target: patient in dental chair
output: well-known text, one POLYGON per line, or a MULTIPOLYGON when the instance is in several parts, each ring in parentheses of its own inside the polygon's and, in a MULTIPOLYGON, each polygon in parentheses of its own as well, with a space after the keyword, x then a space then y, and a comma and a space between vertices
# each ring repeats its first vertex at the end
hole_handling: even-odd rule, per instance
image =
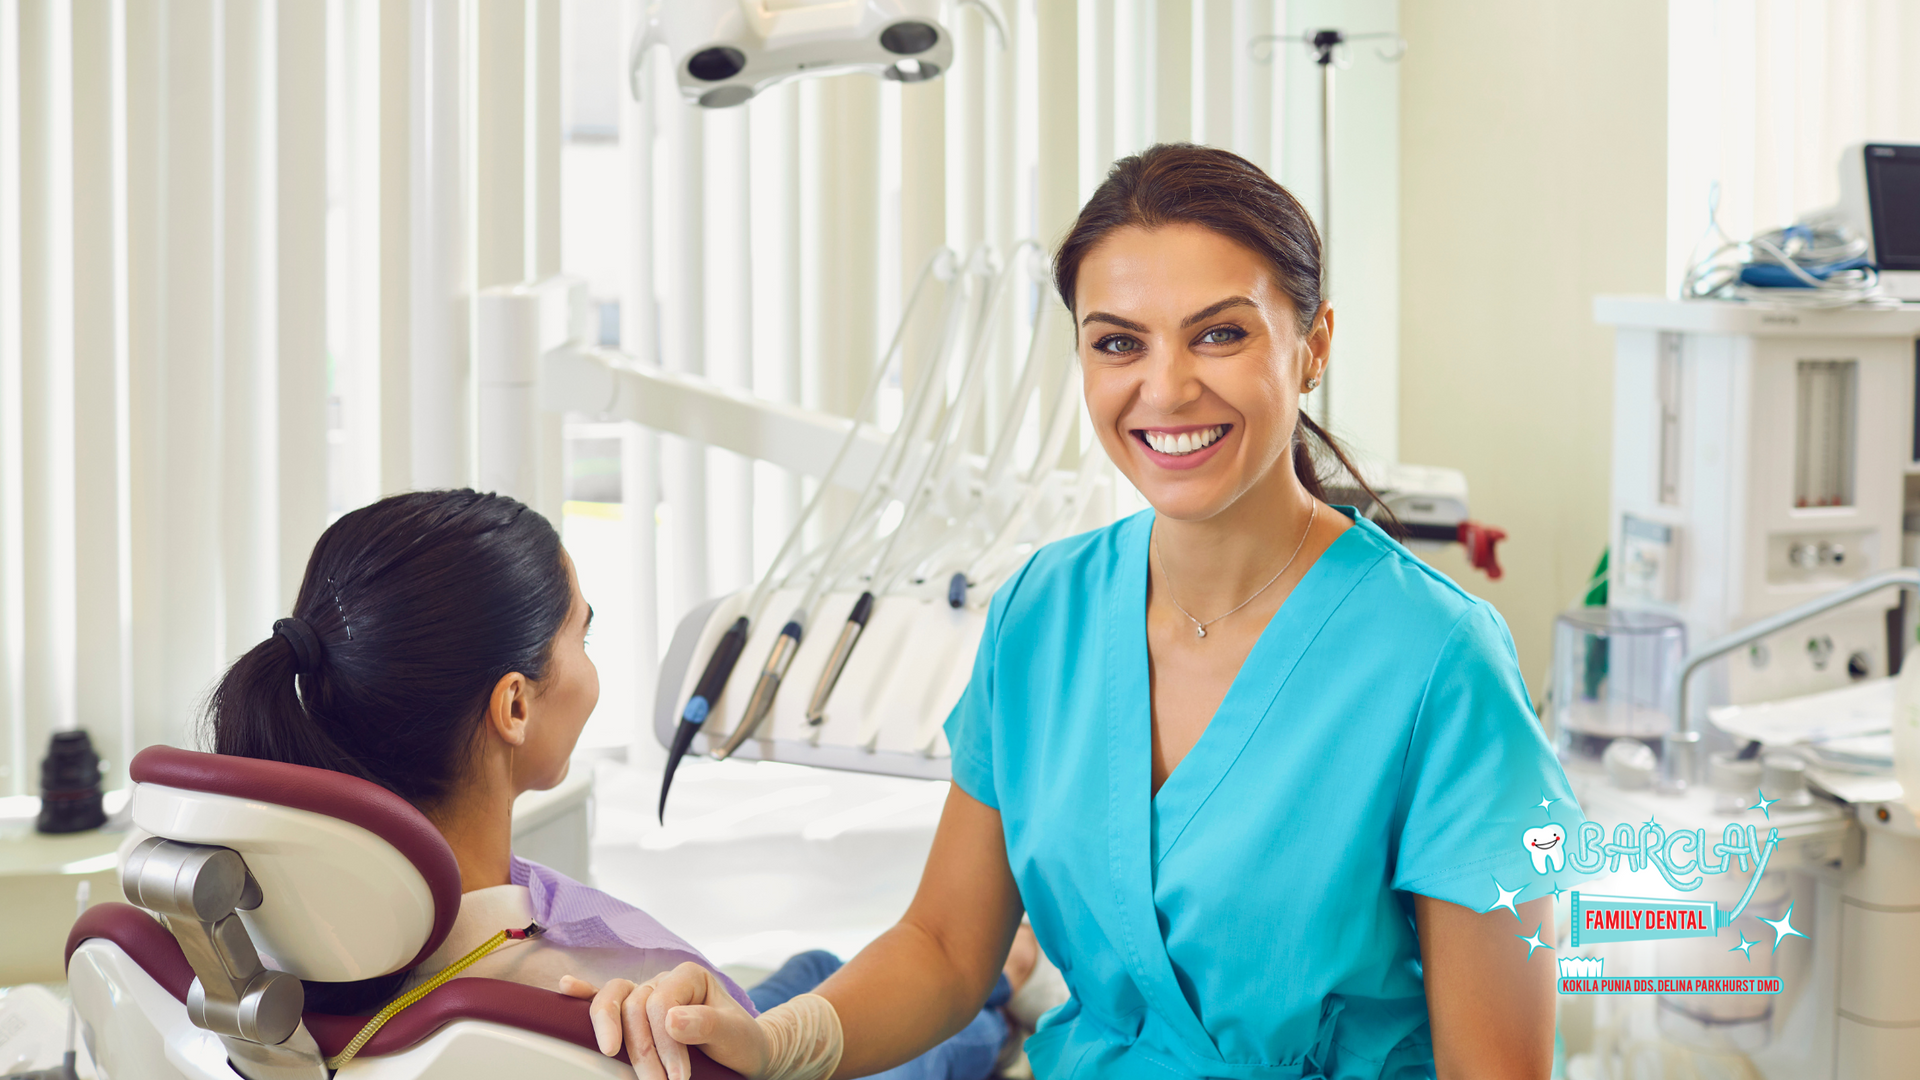
MULTIPOLYGON (((571 752, 598 699, 598 674, 584 647, 593 614, 555 529, 541 515, 508 497, 463 490, 400 494, 347 514, 322 534, 311 555, 292 615, 231 666, 207 701, 213 751, 333 770, 372 781, 410 801, 440 830, 459 865, 463 896, 453 927, 437 951, 410 971, 352 984, 308 983, 308 1009, 334 1013, 369 1013, 473 952, 501 931, 541 926, 541 933, 492 950, 459 973, 576 992, 620 978, 639 983, 687 961, 713 966, 693 947, 639 909, 510 853, 512 805, 520 792, 549 789, 565 778, 571 752)), ((914 1076, 975 1080, 989 1075, 1009 1029, 995 1002, 975 1025, 907 1067, 914 1076)), ((826 954, 802 954, 751 994, 723 977, 726 987, 750 1012, 810 988, 826 954)), ((1023 983, 1029 962, 1008 968, 1023 983)))

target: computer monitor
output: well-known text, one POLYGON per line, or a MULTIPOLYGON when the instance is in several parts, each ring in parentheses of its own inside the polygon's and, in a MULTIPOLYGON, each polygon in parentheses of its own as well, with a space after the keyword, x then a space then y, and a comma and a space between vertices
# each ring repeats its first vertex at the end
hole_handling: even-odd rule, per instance
POLYGON ((1843 155, 1841 169, 1842 204, 1850 221, 1867 236, 1871 245, 1870 257, 1880 270, 1883 291, 1907 299, 1920 301, 1920 145, 1904 144, 1868 143, 1853 145, 1843 155))

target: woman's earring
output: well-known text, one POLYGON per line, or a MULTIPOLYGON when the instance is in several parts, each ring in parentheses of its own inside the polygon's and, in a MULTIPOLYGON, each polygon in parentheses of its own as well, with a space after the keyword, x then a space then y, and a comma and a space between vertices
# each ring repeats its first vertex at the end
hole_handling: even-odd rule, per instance
POLYGON ((1321 377, 1317 375, 1308 380, 1306 384, 1303 392, 1310 392, 1316 389, 1321 383, 1321 377))

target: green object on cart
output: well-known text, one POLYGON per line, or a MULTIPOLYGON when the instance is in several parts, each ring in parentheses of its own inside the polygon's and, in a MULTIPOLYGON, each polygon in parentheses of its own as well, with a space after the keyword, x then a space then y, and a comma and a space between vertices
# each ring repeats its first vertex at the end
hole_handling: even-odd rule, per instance
POLYGON ((1606 606, 1608 602, 1608 550, 1604 548, 1588 583, 1583 603, 1587 606, 1606 606))
MULTIPOLYGON (((1608 674, 1608 659, 1605 642, 1597 637, 1589 640, 1583 667, 1582 691, 1585 699, 1596 700, 1608 674)), ((1608 601, 1608 549, 1603 549, 1598 563, 1589 580, 1584 600, 1586 606, 1606 606, 1608 601)))

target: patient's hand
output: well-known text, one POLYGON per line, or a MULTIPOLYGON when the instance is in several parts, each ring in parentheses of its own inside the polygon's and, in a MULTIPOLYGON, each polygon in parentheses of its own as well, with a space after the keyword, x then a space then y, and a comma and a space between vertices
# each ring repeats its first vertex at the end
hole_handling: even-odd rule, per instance
POLYGON ((698 1045, 715 1062, 751 1078, 763 1074, 769 1059, 768 1037, 712 973, 697 963, 688 962, 638 985, 618 978, 599 988, 570 976, 563 977, 558 990, 570 996, 591 999, 590 1015, 600 1051, 614 1057, 625 1044, 636 1075, 643 1080, 688 1080, 692 1076, 687 1046, 698 1045))

